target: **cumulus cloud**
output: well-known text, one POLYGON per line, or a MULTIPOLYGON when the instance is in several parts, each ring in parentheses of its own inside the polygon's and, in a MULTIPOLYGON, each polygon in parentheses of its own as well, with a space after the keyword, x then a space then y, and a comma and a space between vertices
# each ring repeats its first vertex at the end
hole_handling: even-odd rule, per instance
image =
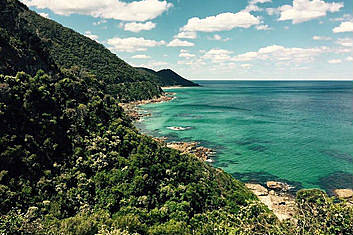
POLYGON ((178 34, 174 36, 175 38, 184 39, 196 39, 197 37, 197 33, 195 32, 179 32, 178 34))
POLYGON ((342 60, 340 59, 331 59, 333 60, 328 60, 328 63, 333 64, 337 64, 342 63, 342 60))
POLYGON ((161 41, 149 40, 142 37, 137 38, 137 37, 122 38, 116 37, 114 38, 108 39, 107 43, 110 47, 110 49, 114 51, 125 52, 145 51, 148 49, 146 48, 154 47, 167 44, 164 42, 166 41, 161 41))
POLYGON ((265 30, 263 31, 271 30, 271 28, 267 25, 258 25, 254 27, 258 30, 265 30))
POLYGON ((349 32, 353 32, 353 22, 352 22, 346 21, 348 22, 342 22, 339 26, 334 28, 333 31, 335 33, 349 32))
POLYGON ((122 26, 125 31, 129 31, 137 33, 141 31, 145 30, 147 31, 152 29, 156 27, 156 24, 152 22, 148 21, 149 22, 141 23, 134 22, 123 24, 122 26))
POLYGON ((200 58, 210 60, 215 63, 218 63, 226 61, 230 61, 232 57, 231 58, 232 51, 221 49, 212 49, 208 51, 200 58))
POLYGON ((179 57, 186 58, 187 59, 195 57, 195 55, 187 52, 181 52, 179 55, 179 57))
POLYGON ((227 31, 231 30, 235 28, 248 28, 254 25, 257 25, 261 23, 260 18, 254 16, 248 12, 241 11, 237 13, 222 13, 215 16, 211 16, 201 19, 197 17, 190 18, 185 26, 180 30, 183 32, 187 31, 192 32, 208 32, 227 31))
POLYGON ((85 36, 93 40, 98 41, 99 36, 97 35, 92 34, 92 32, 91 31, 87 31, 84 33, 84 37, 85 36))
POLYGON ((213 35, 213 37, 208 37, 209 40, 223 41, 227 42, 226 41, 232 40, 229 38, 230 37, 224 38, 218 34, 214 34, 216 35, 213 35))
POLYGON ((175 39, 171 41, 166 45, 169 47, 190 47, 194 46, 194 43, 178 39, 175 39))
POLYGON ((242 11, 249 12, 258 11, 262 11, 264 10, 256 5, 262 3, 272 2, 272 0, 251 0, 250 2, 249 0, 249 5, 242 11))
POLYGON ((323 48, 288 48, 278 45, 274 45, 261 48, 257 51, 251 52, 247 52, 236 56, 231 59, 234 61, 249 61, 257 59, 264 60, 270 60, 294 62, 300 63, 301 62, 308 62, 313 60, 317 56, 326 50, 323 48))
POLYGON ((328 41, 333 39, 331 37, 323 36, 313 36, 312 39, 318 41, 328 41))
MULTIPOLYGON (((329 3, 322 0, 293 0, 293 5, 284 5, 278 8, 280 15, 279 21, 292 20, 293 25, 294 24, 300 23, 321 17, 326 16, 327 12, 337 12, 342 8, 344 4, 340 2, 335 2, 329 3)), ((277 11, 273 11, 274 13, 277 11)))
POLYGON ((140 55, 135 55, 130 58, 137 59, 147 59, 152 58, 150 56, 143 54, 138 54, 140 55))
POLYGON ((40 9, 44 9, 46 8, 51 10, 55 13, 61 15, 67 15, 76 14, 89 15, 94 17, 105 18, 127 21, 144 21, 154 19, 174 5, 166 1, 154 0, 145 0, 129 2, 125 2, 118 0, 103 0, 105 1, 97 0, 74 0, 76 1, 68 0, 21 0, 28 6, 40 9))

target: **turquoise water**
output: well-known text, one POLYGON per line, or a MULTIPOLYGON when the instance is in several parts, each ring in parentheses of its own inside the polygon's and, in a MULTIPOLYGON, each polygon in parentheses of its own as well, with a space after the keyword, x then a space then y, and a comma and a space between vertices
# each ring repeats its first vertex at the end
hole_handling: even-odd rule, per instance
POLYGON ((236 178, 244 181, 264 183, 268 180, 279 180, 287 182, 294 186, 296 190, 300 188, 321 188, 330 193, 336 188, 353 188, 353 101, 352 82, 325 82, 231 81, 198 81, 203 87, 191 88, 184 88, 169 90, 176 93, 176 98, 170 102, 144 105, 142 109, 153 114, 137 125, 143 132, 155 136, 166 136, 171 141, 180 140, 201 142, 204 146, 216 149, 217 153, 211 164, 222 169, 231 174, 236 178), (190 128, 182 131, 168 129, 168 127, 185 127, 190 128))

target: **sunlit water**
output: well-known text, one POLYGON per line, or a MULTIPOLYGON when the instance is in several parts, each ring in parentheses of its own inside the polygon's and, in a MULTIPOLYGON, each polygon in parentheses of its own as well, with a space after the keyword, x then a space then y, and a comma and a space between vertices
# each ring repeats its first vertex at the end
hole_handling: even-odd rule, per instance
POLYGON ((144 118, 144 122, 136 123, 142 132, 155 136, 166 136, 171 141, 181 140, 190 141, 199 141, 204 146, 214 148, 218 154, 213 158, 213 165, 223 169, 239 180, 263 183, 269 180, 277 180, 287 182, 294 186, 296 190, 300 188, 321 188, 330 193, 336 188, 353 188, 353 101, 352 82, 264 82, 256 81, 252 82, 228 81, 199 81, 202 87, 168 90, 176 93, 176 98, 170 102, 140 106, 142 110, 150 112, 153 116, 144 118), (184 127, 179 130, 170 127, 184 127))

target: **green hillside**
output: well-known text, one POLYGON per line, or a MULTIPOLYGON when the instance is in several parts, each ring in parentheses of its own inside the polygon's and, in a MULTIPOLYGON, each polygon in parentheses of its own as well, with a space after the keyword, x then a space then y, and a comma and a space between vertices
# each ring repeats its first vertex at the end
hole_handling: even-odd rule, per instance
POLYGON ((18 1, 10 0, 0 0, 0 57, 2 60, 0 66, 0 73, 14 76, 19 71, 23 71, 33 76, 40 69, 48 73, 53 74, 58 72, 62 69, 69 69, 74 66, 79 67, 82 71, 91 73, 96 76, 98 80, 103 81, 107 92, 118 96, 122 101, 126 101, 151 98, 155 96, 159 96, 162 91, 158 86, 175 85, 167 83, 154 74, 136 69, 125 62, 112 53, 102 45, 82 35, 51 20, 40 16, 18 1), (143 89, 140 91, 135 87, 143 89))
POLYGON ((164 69, 157 72, 151 69, 145 68, 139 67, 141 68, 136 68, 142 71, 145 71, 156 76, 158 76, 161 84, 161 86, 184 86, 186 87, 199 86, 199 85, 182 77, 173 71, 169 69, 164 69))

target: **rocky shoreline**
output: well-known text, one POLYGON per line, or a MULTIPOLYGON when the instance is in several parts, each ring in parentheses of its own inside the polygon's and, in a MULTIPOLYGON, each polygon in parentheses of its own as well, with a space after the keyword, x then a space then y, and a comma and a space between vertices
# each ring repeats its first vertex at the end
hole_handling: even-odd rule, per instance
POLYGON ((152 103, 160 103, 169 101, 174 99, 175 97, 174 98, 175 93, 171 93, 167 92, 169 93, 164 93, 162 96, 153 98, 148 100, 143 100, 126 103, 120 103, 119 106, 121 106, 124 110, 127 115, 134 121, 139 121, 144 117, 152 115, 149 113, 141 113, 141 111, 138 107, 138 106, 152 103))
MULTIPOLYGON (((212 162, 211 157, 215 155, 215 150, 201 146, 199 142, 167 142, 167 137, 161 137, 159 138, 152 138, 159 142, 167 147, 175 149, 185 154, 194 154, 198 158, 203 161, 212 162)), ((138 106, 147 104, 152 103, 158 103, 172 101, 175 97, 175 93, 166 92, 162 96, 147 100, 136 101, 127 103, 118 104, 123 108, 125 112, 134 122, 141 121, 143 117, 149 116, 152 114, 145 112, 147 113, 142 113, 138 106)), ((188 128, 176 127, 171 127, 169 128, 177 131, 189 129, 188 128)))

